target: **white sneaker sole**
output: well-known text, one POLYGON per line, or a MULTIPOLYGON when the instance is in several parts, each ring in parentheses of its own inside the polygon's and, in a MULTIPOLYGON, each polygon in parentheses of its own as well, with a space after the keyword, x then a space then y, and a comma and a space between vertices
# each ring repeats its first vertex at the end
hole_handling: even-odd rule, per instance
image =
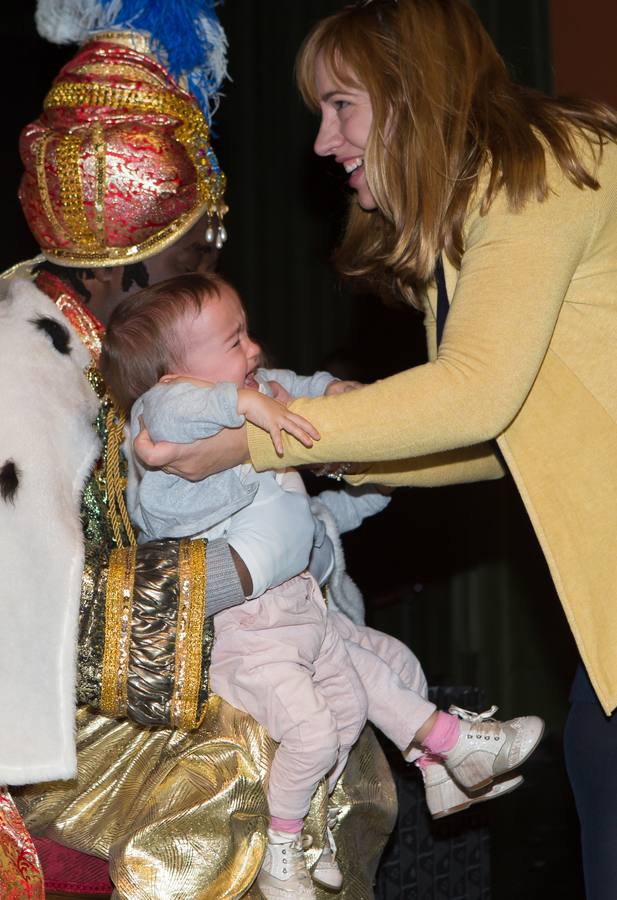
POLYGON ((313 876, 313 880, 316 885, 323 889, 333 893, 338 893, 343 885, 343 880, 341 879, 340 883, 336 884, 326 882, 317 877, 313 876))
POLYGON ((446 817, 465 810, 478 803, 494 800, 506 795, 512 792, 522 785, 524 780, 522 776, 513 777, 509 772, 505 776, 500 776, 494 780, 491 787, 476 796, 470 796, 464 801, 452 806, 434 813, 431 813, 431 817, 436 820, 446 817))

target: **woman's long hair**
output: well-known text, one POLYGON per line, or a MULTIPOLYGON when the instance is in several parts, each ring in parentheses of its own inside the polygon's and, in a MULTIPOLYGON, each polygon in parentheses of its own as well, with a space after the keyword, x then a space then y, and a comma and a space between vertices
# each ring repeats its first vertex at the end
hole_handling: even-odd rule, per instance
POLYGON ((495 47, 473 10, 462 0, 365 0, 317 23, 301 47, 295 68, 301 93, 310 108, 320 108, 315 88, 315 64, 320 56, 336 82, 368 91, 374 119, 365 152, 365 175, 378 209, 369 214, 352 202, 345 234, 335 259, 345 275, 363 277, 383 294, 400 292, 409 302, 418 303, 417 292, 432 278, 437 256, 442 250, 458 268, 463 254, 463 225, 471 198, 480 186, 481 212, 486 212, 500 189, 506 190, 511 208, 519 211, 531 197, 543 201, 548 195, 546 152, 547 146, 566 175, 577 187, 598 189, 593 163, 581 161, 585 143, 599 160, 604 142, 617 139, 617 115, 610 107, 589 101, 557 100, 514 83, 495 47))

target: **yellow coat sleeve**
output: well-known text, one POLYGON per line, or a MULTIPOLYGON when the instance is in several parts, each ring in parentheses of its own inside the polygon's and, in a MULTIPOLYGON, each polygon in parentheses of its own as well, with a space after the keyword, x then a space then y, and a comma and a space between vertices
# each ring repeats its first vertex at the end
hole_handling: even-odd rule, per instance
POLYGON ((370 464, 358 474, 346 477, 346 481, 356 485, 367 483, 376 483, 396 487, 402 486, 431 487, 497 479, 503 477, 505 470, 499 458, 488 443, 442 453, 403 460, 395 460, 370 464))
MULTIPOLYGON (((433 455, 483 444, 499 436, 517 416, 532 386, 547 351, 569 284, 594 235, 601 192, 577 189, 548 158, 550 193, 545 201, 530 200, 522 212, 513 212, 502 192, 483 217, 475 207, 466 222, 466 247, 439 353, 434 360, 358 390, 331 397, 297 400, 291 408, 313 423, 322 436, 310 451, 286 435, 284 457, 277 457, 266 433, 249 426, 249 441, 252 463, 259 469, 342 460, 380 464, 366 469, 362 480, 381 480, 389 468, 390 483, 418 484, 429 469, 433 471, 435 485, 453 480, 447 476, 467 468, 462 457, 443 456, 442 481, 438 480, 439 462, 433 455), (383 466, 383 462, 408 460, 392 468, 383 466)), ((473 465, 478 466, 482 451, 476 449, 473 465)))

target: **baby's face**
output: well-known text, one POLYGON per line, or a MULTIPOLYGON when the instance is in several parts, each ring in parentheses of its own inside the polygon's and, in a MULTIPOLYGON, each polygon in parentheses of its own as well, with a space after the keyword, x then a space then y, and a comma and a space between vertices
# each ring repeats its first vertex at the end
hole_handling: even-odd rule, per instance
POLYGON ((179 334, 184 350, 183 371, 174 373, 214 382, 232 382, 238 387, 258 389, 253 374, 259 363, 260 347, 248 336, 245 312, 238 296, 230 287, 222 285, 219 296, 214 295, 205 301, 198 315, 186 317, 179 329, 179 334))

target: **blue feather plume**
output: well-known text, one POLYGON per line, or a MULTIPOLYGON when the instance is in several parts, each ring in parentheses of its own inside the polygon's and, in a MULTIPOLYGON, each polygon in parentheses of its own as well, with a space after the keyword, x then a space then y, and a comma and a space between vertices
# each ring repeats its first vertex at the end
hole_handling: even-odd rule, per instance
POLYGON ((36 17, 39 31, 46 38, 57 43, 82 42, 90 31, 123 28, 148 32, 153 40, 153 52, 174 78, 186 77, 190 89, 197 99, 209 122, 219 103, 221 84, 227 75, 226 62, 227 39, 216 14, 217 0, 38 0, 36 17))
POLYGON ((121 16, 126 25, 137 30, 148 32, 157 44, 164 48, 166 59, 162 60, 174 78, 186 76, 191 90, 198 97, 208 113, 213 112, 218 104, 218 91, 226 73, 226 38, 215 11, 216 0, 156 0, 152 3, 141 0, 122 0, 121 16))

